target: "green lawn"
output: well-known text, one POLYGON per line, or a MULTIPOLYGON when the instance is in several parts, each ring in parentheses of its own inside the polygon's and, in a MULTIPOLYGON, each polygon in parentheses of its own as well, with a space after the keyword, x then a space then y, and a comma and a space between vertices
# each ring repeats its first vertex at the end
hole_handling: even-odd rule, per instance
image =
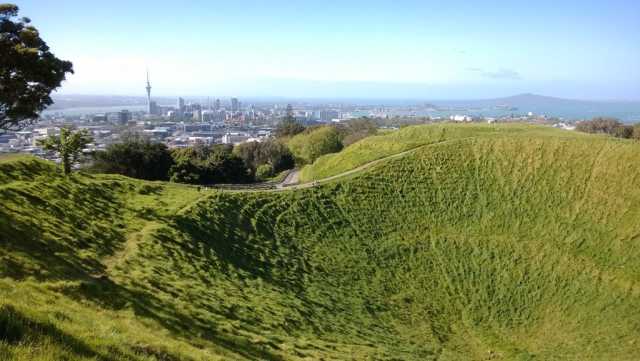
POLYGON ((0 164, 0 329, 0 360, 615 360, 635 360, 640 352, 640 186, 639 143, 526 126, 430 126, 407 128, 384 136, 404 137, 406 145, 431 144, 405 156, 384 162, 349 178, 314 188, 287 192, 243 192, 199 191, 192 187, 111 176, 76 174, 67 180, 48 163, 28 158, 0 164))

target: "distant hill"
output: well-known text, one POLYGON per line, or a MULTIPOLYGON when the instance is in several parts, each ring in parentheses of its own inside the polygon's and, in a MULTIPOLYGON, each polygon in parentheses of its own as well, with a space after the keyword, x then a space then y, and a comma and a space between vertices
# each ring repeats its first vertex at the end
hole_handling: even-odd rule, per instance
POLYGON ((533 94, 529 93, 525 93, 508 97, 493 99, 493 103, 503 103, 512 104, 518 106, 533 106, 556 105, 578 104, 582 105, 587 104, 593 104, 604 103, 604 102, 577 100, 553 97, 533 94))
POLYGON ((606 104, 610 102, 604 102, 568 99, 527 93, 521 94, 501 98, 481 99, 457 100, 446 101, 443 103, 467 104, 477 106, 487 106, 508 105, 518 107, 540 107, 563 106, 571 105, 576 106, 606 104))
POLYGON ((640 143, 547 128, 517 125, 414 126, 375 139, 381 151, 376 155, 374 145, 344 150, 350 159, 375 157, 390 150, 390 138, 417 146, 414 151, 336 181, 308 189, 292 191, 215 191, 168 183, 139 181, 120 176, 77 173, 65 178, 54 164, 29 157, 0 157, 0 360, 63 360, 144 361, 181 360, 635 360, 640 352, 640 223, 640 165, 637 161, 640 143))
POLYGON ((628 122, 640 122, 640 102, 602 101, 591 101, 567 99, 531 94, 527 93, 501 98, 474 100, 456 100, 432 102, 442 108, 452 107, 453 108, 489 111, 498 109, 518 115, 526 114, 531 112, 537 115, 543 115, 571 120, 588 119, 599 116, 613 117, 628 122))

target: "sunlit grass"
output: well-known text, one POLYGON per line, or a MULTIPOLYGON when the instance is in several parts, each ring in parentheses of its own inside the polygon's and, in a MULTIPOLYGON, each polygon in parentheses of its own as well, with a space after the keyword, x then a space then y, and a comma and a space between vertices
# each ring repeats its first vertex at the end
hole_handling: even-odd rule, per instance
POLYGON ((338 153, 330 154, 321 157, 312 164, 304 167, 301 172, 300 177, 301 181, 306 182, 331 177, 358 167, 372 161, 427 145, 469 137, 496 136, 509 136, 520 133, 524 133, 528 136, 543 135, 568 137, 581 136, 579 133, 562 131, 548 127, 533 126, 524 124, 505 124, 495 125, 485 124, 442 124, 438 125, 424 125, 412 126, 391 132, 383 132, 377 136, 369 137, 357 142, 338 153))
POLYGON ((387 135, 436 139, 444 132, 446 139, 331 184, 295 192, 221 192, 159 182, 143 182, 123 177, 77 174, 67 179, 45 162, 25 158, 1 165, 0 192, 0 360, 322 360, 634 360, 640 352, 640 287, 640 186, 640 144, 528 126, 443 127, 406 129, 387 135))

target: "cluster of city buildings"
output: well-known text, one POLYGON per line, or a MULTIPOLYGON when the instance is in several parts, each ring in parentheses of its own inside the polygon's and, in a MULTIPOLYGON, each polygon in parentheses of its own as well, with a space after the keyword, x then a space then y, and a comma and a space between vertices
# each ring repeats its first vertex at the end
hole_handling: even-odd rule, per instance
POLYGON ((238 98, 232 98, 224 104, 220 99, 209 100, 204 104, 186 101, 180 96, 174 105, 160 105, 151 98, 151 85, 147 75, 146 91, 147 101, 144 111, 123 110, 115 112, 80 114, 71 116, 60 113, 41 117, 35 126, 30 126, 20 131, 0 133, 0 152, 21 152, 45 156, 45 152, 38 146, 38 141, 48 136, 59 134, 61 127, 70 126, 89 131, 95 141, 84 150, 88 152, 104 149, 110 144, 119 142, 125 132, 134 132, 144 134, 154 141, 166 143, 169 148, 189 147, 198 144, 237 144, 250 141, 261 141, 269 137, 277 123, 284 115, 289 115, 304 123, 338 121, 341 115, 340 111, 329 109, 293 109, 290 105, 276 104, 263 104, 258 107, 251 105, 245 107, 238 98))

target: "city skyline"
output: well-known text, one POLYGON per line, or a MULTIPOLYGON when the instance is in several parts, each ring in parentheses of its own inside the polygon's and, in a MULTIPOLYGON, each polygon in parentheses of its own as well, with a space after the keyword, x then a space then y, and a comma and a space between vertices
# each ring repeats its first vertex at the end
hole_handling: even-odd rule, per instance
POLYGON ((604 3, 597 1, 535 2, 495 2, 470 5, 455 1, 446 5, 433 2, 367 2, 355 1, 322 5, 308 3, 291 5, 280 1, 268 2, 246 1, 240 6, 224 2, 188 2, 175 12, 175 3, 153 2, 86 4, 73 0, 62 4, 31 0, 20 3, 22 14, 31 18, 58 56, 74 62, 75 72, 63 86, 61 94, 139 95, 144 69, 149 68, 154 76, 154 93, 159 96, 226 94, 243 97, 275 96, 313 98, 396 98, 459 99, 502 97, 522 93, 534 93, 566 98, 640 100, 640 48, 637 44, 640 20, 640 6, 637 2, 617 0, 604 3))

